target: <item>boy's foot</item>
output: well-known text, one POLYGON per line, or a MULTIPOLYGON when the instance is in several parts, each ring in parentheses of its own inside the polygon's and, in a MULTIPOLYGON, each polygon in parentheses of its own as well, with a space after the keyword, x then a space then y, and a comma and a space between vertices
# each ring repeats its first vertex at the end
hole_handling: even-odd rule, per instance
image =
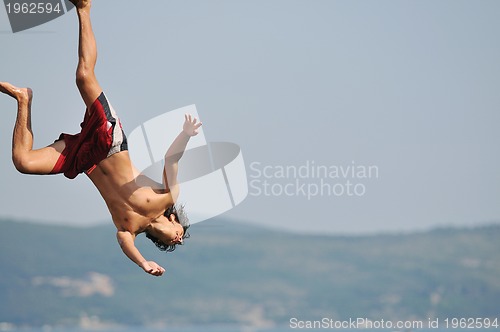
POLYGON ((70 0, 70 1, 77 9, 81 9, 91 5, 91 0, 70 0))
POLYGON ((33 91, 29 88, 19 88, 7 82, 0 82, 0 92, 4 93, 14 98, 19 102, 22 101, 26 101, 30 104, 33 96, 33 91))

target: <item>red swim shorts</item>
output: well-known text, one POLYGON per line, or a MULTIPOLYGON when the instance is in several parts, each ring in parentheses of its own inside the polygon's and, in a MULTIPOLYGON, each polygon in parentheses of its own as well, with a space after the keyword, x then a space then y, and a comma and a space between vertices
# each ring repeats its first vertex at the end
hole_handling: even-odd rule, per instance
POLYGON ((83 122, 81 124, 81 132, 74 135, 62 133, 56 141, 64 140, 65 147, 50 174, 64 173, 67 178, 72 179, 82 172, 90 173, 96 166, 101 161, 118 152, 128 150, 127 141, 120 122, 114 110, 102 92, 86 112, 83 122))

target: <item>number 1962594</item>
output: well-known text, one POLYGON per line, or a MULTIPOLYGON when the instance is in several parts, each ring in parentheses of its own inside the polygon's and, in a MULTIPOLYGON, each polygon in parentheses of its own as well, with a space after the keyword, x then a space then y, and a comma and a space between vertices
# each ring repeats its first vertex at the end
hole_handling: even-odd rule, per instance
POLYGON ((495 329, 499 327, 498 319, 494 318, 490 319, 491 318, 444 318, 445 327, 454 329, 458 328, 463 329, 472 329, 476 328, 481 329, 495 328, 495 329))
POLYGON ((61 7, 60 2, 54 5, 50 3, 42 3, 44 2, 36 3, 20 3, 17 2, 13 3, 6 3, 7 14, 47 14, 56 13, 58 14, 64 10, 61 7))

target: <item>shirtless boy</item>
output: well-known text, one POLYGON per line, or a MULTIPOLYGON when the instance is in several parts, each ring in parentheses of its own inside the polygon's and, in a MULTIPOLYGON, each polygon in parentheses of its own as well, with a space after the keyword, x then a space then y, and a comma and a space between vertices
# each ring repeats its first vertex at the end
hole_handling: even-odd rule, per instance
POLYGON ((139 185, 139 171, 132 165, 127 148, 127 141, 120 122, 114 110, 108 102, 95 76, 94 71, 97 55, 96 45, 90 18, 91 0, 72 0, 76 8, 79 21, 79 58, 76 74, 76 83, 86 107, 86 111, 81 132, 76 135, 61 134, 58 140, 46 147, 34 150, 31 123, 31 106, 33 94, 30 88, 18 88, 9 83, 0 82, 0 91, 16 99, 18 104, 17 116, 13 133, 12 154, 13 163, 19 172, 27 174, 62 174, 71 179, 84 172, 95 185, 105 201, 117 230, 117 239, 125 255, 147 273, 156 276, 164 275, 165 269, 153 261, 147 261, 135 246, 134 242, 137 235, 144 232, 161 250, 172 251, 188 236, 187 229, 190 225, 182 216, 182 207, 176 208, 174 204, 179 194, 179 188, 177 180, 178 163, 191 137, 196 135, 201 123, 186 113, 183 129, 166 152, 162 188, 139 185))

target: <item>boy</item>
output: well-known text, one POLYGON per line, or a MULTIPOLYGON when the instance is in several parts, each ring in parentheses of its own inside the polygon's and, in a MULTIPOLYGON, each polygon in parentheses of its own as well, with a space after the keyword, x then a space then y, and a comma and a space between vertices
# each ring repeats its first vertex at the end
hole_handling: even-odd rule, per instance
POLYGON ((79 21, 79 59, 76 74, 76 83, 86 107, 81 133, 75 135, 63 134, 53 144, 33 151, 33 135, 31 125, 31 114, 32 90, 28 88, 18 88, 9 83, 0 82, 0 91, 16 99, 18 104, 18 111, 13 135, 12 152, 13 163, 18 171, 27 174, 62 174, 71 179, 84 172, 96 186, 108 207, 117 230, 117 239, 125 255, 142 268, 145 272, 155 276, 162 276, 166 270, 155 262, 146 260, 135 246, 134 241, 137 235, 144 232, 161 250, 172 251, 188 237, 187 229, 190 224, 181 217, 184 208, 176 208, 174 204, 179 194, 177 179, 178 163, 191 137, 197 135, 201 123, 186 113, 182 132, 176 138, 166 153, 162 189, 155 189, 151 186, 139 186, 137 179, 140 175, 138 170, 132 165, 127 148, 127 141, 116 113, 106 98, 95 76, 94 72, 97 56, 96 44, 90 20, 91 0, 71 0, 76 8, 79 21))

